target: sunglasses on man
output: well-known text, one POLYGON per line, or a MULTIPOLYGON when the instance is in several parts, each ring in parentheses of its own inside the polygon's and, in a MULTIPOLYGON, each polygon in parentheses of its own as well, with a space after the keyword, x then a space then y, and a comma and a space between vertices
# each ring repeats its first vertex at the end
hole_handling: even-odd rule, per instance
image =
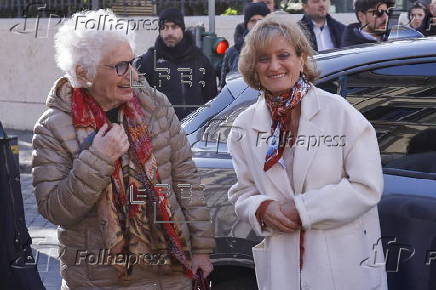
POLYGON ((366 11, 373 14, 373 16, 378 17, 382 17, 385 13, 388 17, 389 15, 390 9, 374 9, 366 11))
POLYGON ((135 58, 132 59, 128 61, 122 61, 114 65, 104 65, 106 66, 116 70, 117 75, 120 76, 121 76, 125 75, 127 71, 128 71, 130 66, 133 66, 133 61, 134 63, 135 58))

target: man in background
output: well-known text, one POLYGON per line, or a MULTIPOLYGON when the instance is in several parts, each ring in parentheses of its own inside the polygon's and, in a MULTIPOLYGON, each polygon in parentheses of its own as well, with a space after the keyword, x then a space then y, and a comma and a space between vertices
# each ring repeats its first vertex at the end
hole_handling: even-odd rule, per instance
POLYGON ((342 35, 345 29, 345 25, 336 20, 329 14, 330 6, 330 0, 302 0, 303 3, 304 15, 302 19, 298 23, 306 32, 314 50, 317 51, 321 51, 329 49, 341 47, 341 43, 342 35))
POLYGON ((226 78, 227 74, 238 71, 238 65, 239 55, 244 44, 244 38, 247 33, 255 26, 257 22, 261 20, 270 13, 270 11, 264 2, 258 2, 256 3, 250 3, 245 6, 244 11, 244 27, 245 29, 242 37, 238 39, 238 42, 227 50, 223 59, 221 70, 220 84, 219 86, 222 90, 226 83, 226 78))
POLYGON ((185 30, 184 18, 179 9, 173 8, 169 8, 160 12, 159 19, 159 34, 154 47, 149 48, 147 52, 139 57, 135 62, 135 66, 140 73, 145 73, 145 76, 150 85, 166 95, 171 103, 174 107, 176 114, 180 120, 217 95, 217 84, 216 73, 207 57, 203 53, 200 49, 196 47, 191 33, 185 30))
POLYGON ((395 4, 394 0, 356 0, 354 3, 355 9, 355 13, 359 22, 348 25, 345 30, 342 40, 342 47, 366 43, 374 43, 382 41, 388 33, 387 29, 388 19, 388 9, 392 8, 395 4))
MULTIPOLYGON (((234 34, 234 42, 235 44, 243 42, 244 34, 246 28, 244 24, 245 23, 240 23, 236 26, 234 34)), ((274 0, 253 0, 252 3, 256 3, 261 2, 265 3, 268 8, 270 11, 271 12, 275 11, 275 5, 274 0)))

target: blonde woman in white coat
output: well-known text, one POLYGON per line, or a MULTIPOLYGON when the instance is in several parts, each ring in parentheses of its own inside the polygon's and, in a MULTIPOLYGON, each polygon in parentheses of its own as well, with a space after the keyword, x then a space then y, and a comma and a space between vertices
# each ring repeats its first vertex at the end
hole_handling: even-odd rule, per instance
POLYGON ((285 15, 273 13, 256 25, 247 37, 239 62, 239 69, 248 85, 262 91, 257 102, 238 116, 233 125, 228 144, 238 181, 229 191, 229 199, 235 206, 236 212, 240 219, 249 222, 257 234, 266 237, 262 243, 253 248, 258 285, 260 290, 387 290, 383 251, 381 246, 379 218, 376 206, 382 196, 383 182, 379 151, 375 131, 369 122, 341 96, 331 94, 315 87, 312 82, 317 76, 312 59, 310 44, 298 26, 285 15))

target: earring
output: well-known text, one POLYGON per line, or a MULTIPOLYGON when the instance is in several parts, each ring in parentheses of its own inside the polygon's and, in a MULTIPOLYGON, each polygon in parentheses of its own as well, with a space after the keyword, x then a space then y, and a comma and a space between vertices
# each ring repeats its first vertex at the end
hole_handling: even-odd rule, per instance
POLYGON ((85 83, 88 88, 92 86, 92 82, 88 81, 85 83))

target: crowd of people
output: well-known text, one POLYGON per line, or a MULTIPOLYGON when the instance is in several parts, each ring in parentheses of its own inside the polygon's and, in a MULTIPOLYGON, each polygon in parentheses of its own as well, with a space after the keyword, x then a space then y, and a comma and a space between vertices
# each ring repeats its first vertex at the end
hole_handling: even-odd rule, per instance
MULTIPOLYGON (((396 1, 390 0, 354 0, 354 8, 357 22, 347 25, 347 26, 337 20, 329 14, 331 4, 329 0, 302 0, 303 4, 304 16, 297 22, 304 31, 309 40, 313 50, 318 52, 334 48, 338 48, 367 43, 374 43, 386 40, 389 34, 388 27, 388 22, 389 10, 394 7, 396 1)), ((244 42, 244 36, 246 36, 251 28, 249 21, 252 17, 254 21, 264 18, 266 15, 265 8, 261 8, 260 3, 265 2, 272 4, 267 1, 254 0, 253 3, 247 4, 244 10, 244 23, 239 24, 235 29, 234 38, 235 45, 228 50, 225 56, 221 70, 220 89, 226 84, 225 78, 228 74, 237 71, 238 58, 244 42)), ((424 36, 431 36, 436 35, 436 1, 434 0, 428 5, 417 1, 408 12, 409 27, 418 31, 424 36)), ((266 6, 272 13, 271 5, 266 6)))

